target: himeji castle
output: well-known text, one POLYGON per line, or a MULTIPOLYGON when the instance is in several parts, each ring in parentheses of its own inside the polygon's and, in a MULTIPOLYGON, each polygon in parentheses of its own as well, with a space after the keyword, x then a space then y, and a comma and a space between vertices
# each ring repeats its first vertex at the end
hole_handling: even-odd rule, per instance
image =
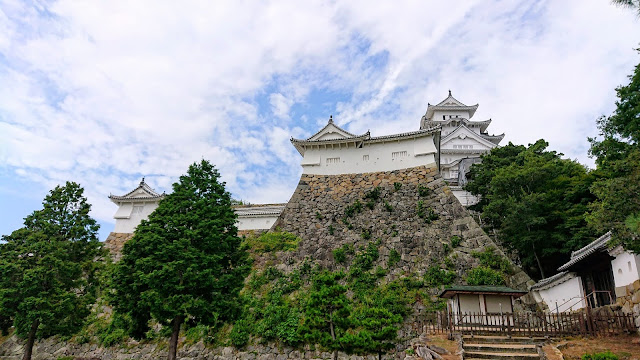
MULTIPOLYGON (((466 176, 472 164, 480 161, 480 156, 498 145, 505 135, 489 135, 486 131, 492 120, 471 121, 479 105, 466 105, 453 97, 450 90, 448 97, 436 105, 428 104, 426 112, 419 122, 419 129, 411 132, 390 135, 372 136, 369 131, 363 134, 353 134, 338 126, 331 115, 326 125, 307 139, 291 139, 292 144, 300 154, 303 174, 324 175, 334 175, 392 171, 435 164, 440 169, 440 173, 456 197, 465 207, 474 203, 478 200, 462 189, 466 181, 466 176)), ((115 216, 116 222, 114 234, 132 234, 136 226, 154 210, 165 195, 155 192, 143 179, 137 188, 122 196, 110 195, 109 199, 118 206, 115 216)), ((286 204, 261 204, 257 205, 240 205, 235 207, 238 218, 238 230, 243 231, 263 231, 271 228, 284 208, 286 204)))

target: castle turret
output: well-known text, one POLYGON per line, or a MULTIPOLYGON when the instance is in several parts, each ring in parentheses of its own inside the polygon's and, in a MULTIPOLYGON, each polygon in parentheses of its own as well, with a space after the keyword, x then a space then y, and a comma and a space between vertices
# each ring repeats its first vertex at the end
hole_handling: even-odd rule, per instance
POLYGON ((436 105, 428 104, 427 110, 421 121, 421 128, 431 128, 439 125, 441 129, 440 163, 440 172, 442 176, 449 184, 453 192, 463 205, 471 205, 477 201, 473 196, 461 189, 466 183, 466 176, 472 164, 480 161, 480 156, 498 146, 504 135, 489 135, 486 130, 491 123, 491 119, 480 121, 471 121, 479 105, 466 105, 453 97, 450 90, 448 97, 436 105))
POLYGON ((114 216, 116 220, 115 228, 113 232, 118 233, 133 233, 138 224, 144 219, 147 219, 150 214, 157 208, 160 201, 164 198, 165 194, 159 194, 146 184, 143 178, 138 187, 126 194, 121 196, 114 195, 110 195, 109 199, 116 204, 118 208, 114 216))

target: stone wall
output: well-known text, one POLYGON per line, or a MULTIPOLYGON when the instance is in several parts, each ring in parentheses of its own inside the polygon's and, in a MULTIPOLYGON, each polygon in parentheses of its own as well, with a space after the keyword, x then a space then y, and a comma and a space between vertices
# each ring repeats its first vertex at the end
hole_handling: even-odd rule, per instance
POLYGON ((111 232, 105 241, 104 246, 110 253, 114 262, 118 261, 121 257, 123 247, 125 242, 129 240, 133 237, 133 233, 121 233, 111 232))
MULTIPOLYGON (((168 346, 167 342, 153 343, 142 343, 132 340, 118 346, 105 348, 89 343, 80 345, 68 342, 63 342, 54 338, 35 342, 32 360, 56 360, 61 357, 70 357, 87 360, 92 359, 106 360, 155 359, 163 359, 167 357, 168 346)), ((332 353, 308 349, 302 350, 279 346, 273 344, 253 346, 249 345, 245 349, 239 350, 233 347, 220 347, 214 348, 206 346, 201 342, 194 344, 183 346, 178 350, 177 355, 178 360, 288 360, 311 359, 332 359, 332 353)), ((23 353, 24 341, 12 337, 0 345, 0 359, 7 360, 21 359, 23 353)), ((376 360, 378 355, 358 356, 339 353, 337 358, 348 360, 376 360)), ((399 353, 394 355, 386 355, 385 358, 404 359, 405 353, 399 353)), ((184 338, 179 341, 184 342, 184 338)))
POLYGON ((625 295, 618 296, 615 304, 621 306, 621 310, 625 313, 630 313, 634 314, 635 318, 635 322, 636 328, 637 326, 640 332, 640 280, 637 280, 632 283, 626 286, 625 295))
MULTIPOLYGON (((295 261, 307 257, 329 268, 335 265, 332 251, 346 244, 352 244, 357 248, 366 245, 369 241, 379 239, 380 264, 384 267, 392 250, 397 251, 401 256, 401 261, 387 276, 391 279, 402 275, 413 274, 422 276, 431 264, 442 265, 446 257, 454 261, 458 278, 457 283, 462 283, 466 271, 479 264, 478 260, 471 256, 472 251, 480 251, 489 246, 497 247, 455 197, 438 173, 437 167, 433 166, 392 171, 361 174, 327 175, 302 175, 296 190, 272 229, 278 228, 295 234, 303 238, 297 251, 287 255, 295 261), (365 194, 377 187, 381 188, 380 199, 374 202, 373 209, 367 208, 365 194), (423 211, 433 211, 439 218, 429 222, 419 216, 418 209, 421 202, 423 211), (345 217, 345 210, 357 201, 362 204, 362 210, 351 217, 345 217), (461 236, 462 241, 458 247, 451 249, 450 243, 453 235, 461 236), (420 187, 429 189, 426 195, 424 189, 420 195, 420 187), (371 240, 363 239, 367 234, 371 234, 371 240)), ((508 278, 508 285, 525 291, 533 282, 523 271, 514 266, 517 272, 508 278)), ((284 263, 292 263, 291 259, 281 262, 281 267, 286 270, 284 263)), ((529 298, 525 298, 528 303, 534 302, 529 298)))

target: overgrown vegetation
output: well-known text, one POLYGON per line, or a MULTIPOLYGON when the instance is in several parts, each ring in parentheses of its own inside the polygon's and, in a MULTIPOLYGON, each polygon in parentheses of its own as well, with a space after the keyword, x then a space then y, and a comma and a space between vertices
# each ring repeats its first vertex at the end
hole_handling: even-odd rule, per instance
POLYGON ((428 207, 425 206, 423 201, 419 200, 416 207, 416 214, 419 218, 424 219, 424 221, 428 224, 429 224, 433 221, 438 220, 439 216, 432 208, 428 207))
POLYGON ((468 285, 505 285, 505 281, 504 276, 501 272, 485 266, 481 266, 471 269, 467 274, 465 280, 468 285))
POLYGON ((244 243, 249 250, 256 254, 261 254, 280 251, 291 251, 296 250, 301 239, 293 234, 277 230, 276 231, 263 233, 258 236, 249 236, 244 238, 244 243))
POLYGON ((617 355, 616 355, 610 351, 606 351, 606 352, 593 353, 589 354, 584 354, 581 359, 584 360, 617 360, 619 359, 617 355))
POLYGON ((419 185, 418 188, 418 193, 420 197, 427 197, 434 191, 429 188, 422 185, 419 185))
POLYGON ((431 287, 437 287, 454 284, 453 283, 456 277, 456 273, 454 271, 443 269, 436 265, 431 265, 425 273, 424 277, 425 285, 431 287))

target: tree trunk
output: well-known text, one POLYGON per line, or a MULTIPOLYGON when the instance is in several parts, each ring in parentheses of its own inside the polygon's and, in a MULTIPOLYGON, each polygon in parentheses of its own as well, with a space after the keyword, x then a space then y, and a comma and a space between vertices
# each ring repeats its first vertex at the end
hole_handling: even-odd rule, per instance
POLYGON ((545 276, 544 271, 542 265, 535 248, 535 244, 532 244, 533 253, 537 262, 541 275, 541 276, 544 280, 545 276))
POLYGON ((30 329, 27 342, 25 346, 24 354, 22 359, 25 360, 31 360, 32 352, 35 339, 36 332, 39 325, 39 320, 37 319, 33 321, 33 322, 30 329))
POLYGON ((181 325, 184 320, 184 316, 178 316, 172 320, 172 333, 169 344, 169 349, 168 360, 176 360, 178 338, 181 325))

